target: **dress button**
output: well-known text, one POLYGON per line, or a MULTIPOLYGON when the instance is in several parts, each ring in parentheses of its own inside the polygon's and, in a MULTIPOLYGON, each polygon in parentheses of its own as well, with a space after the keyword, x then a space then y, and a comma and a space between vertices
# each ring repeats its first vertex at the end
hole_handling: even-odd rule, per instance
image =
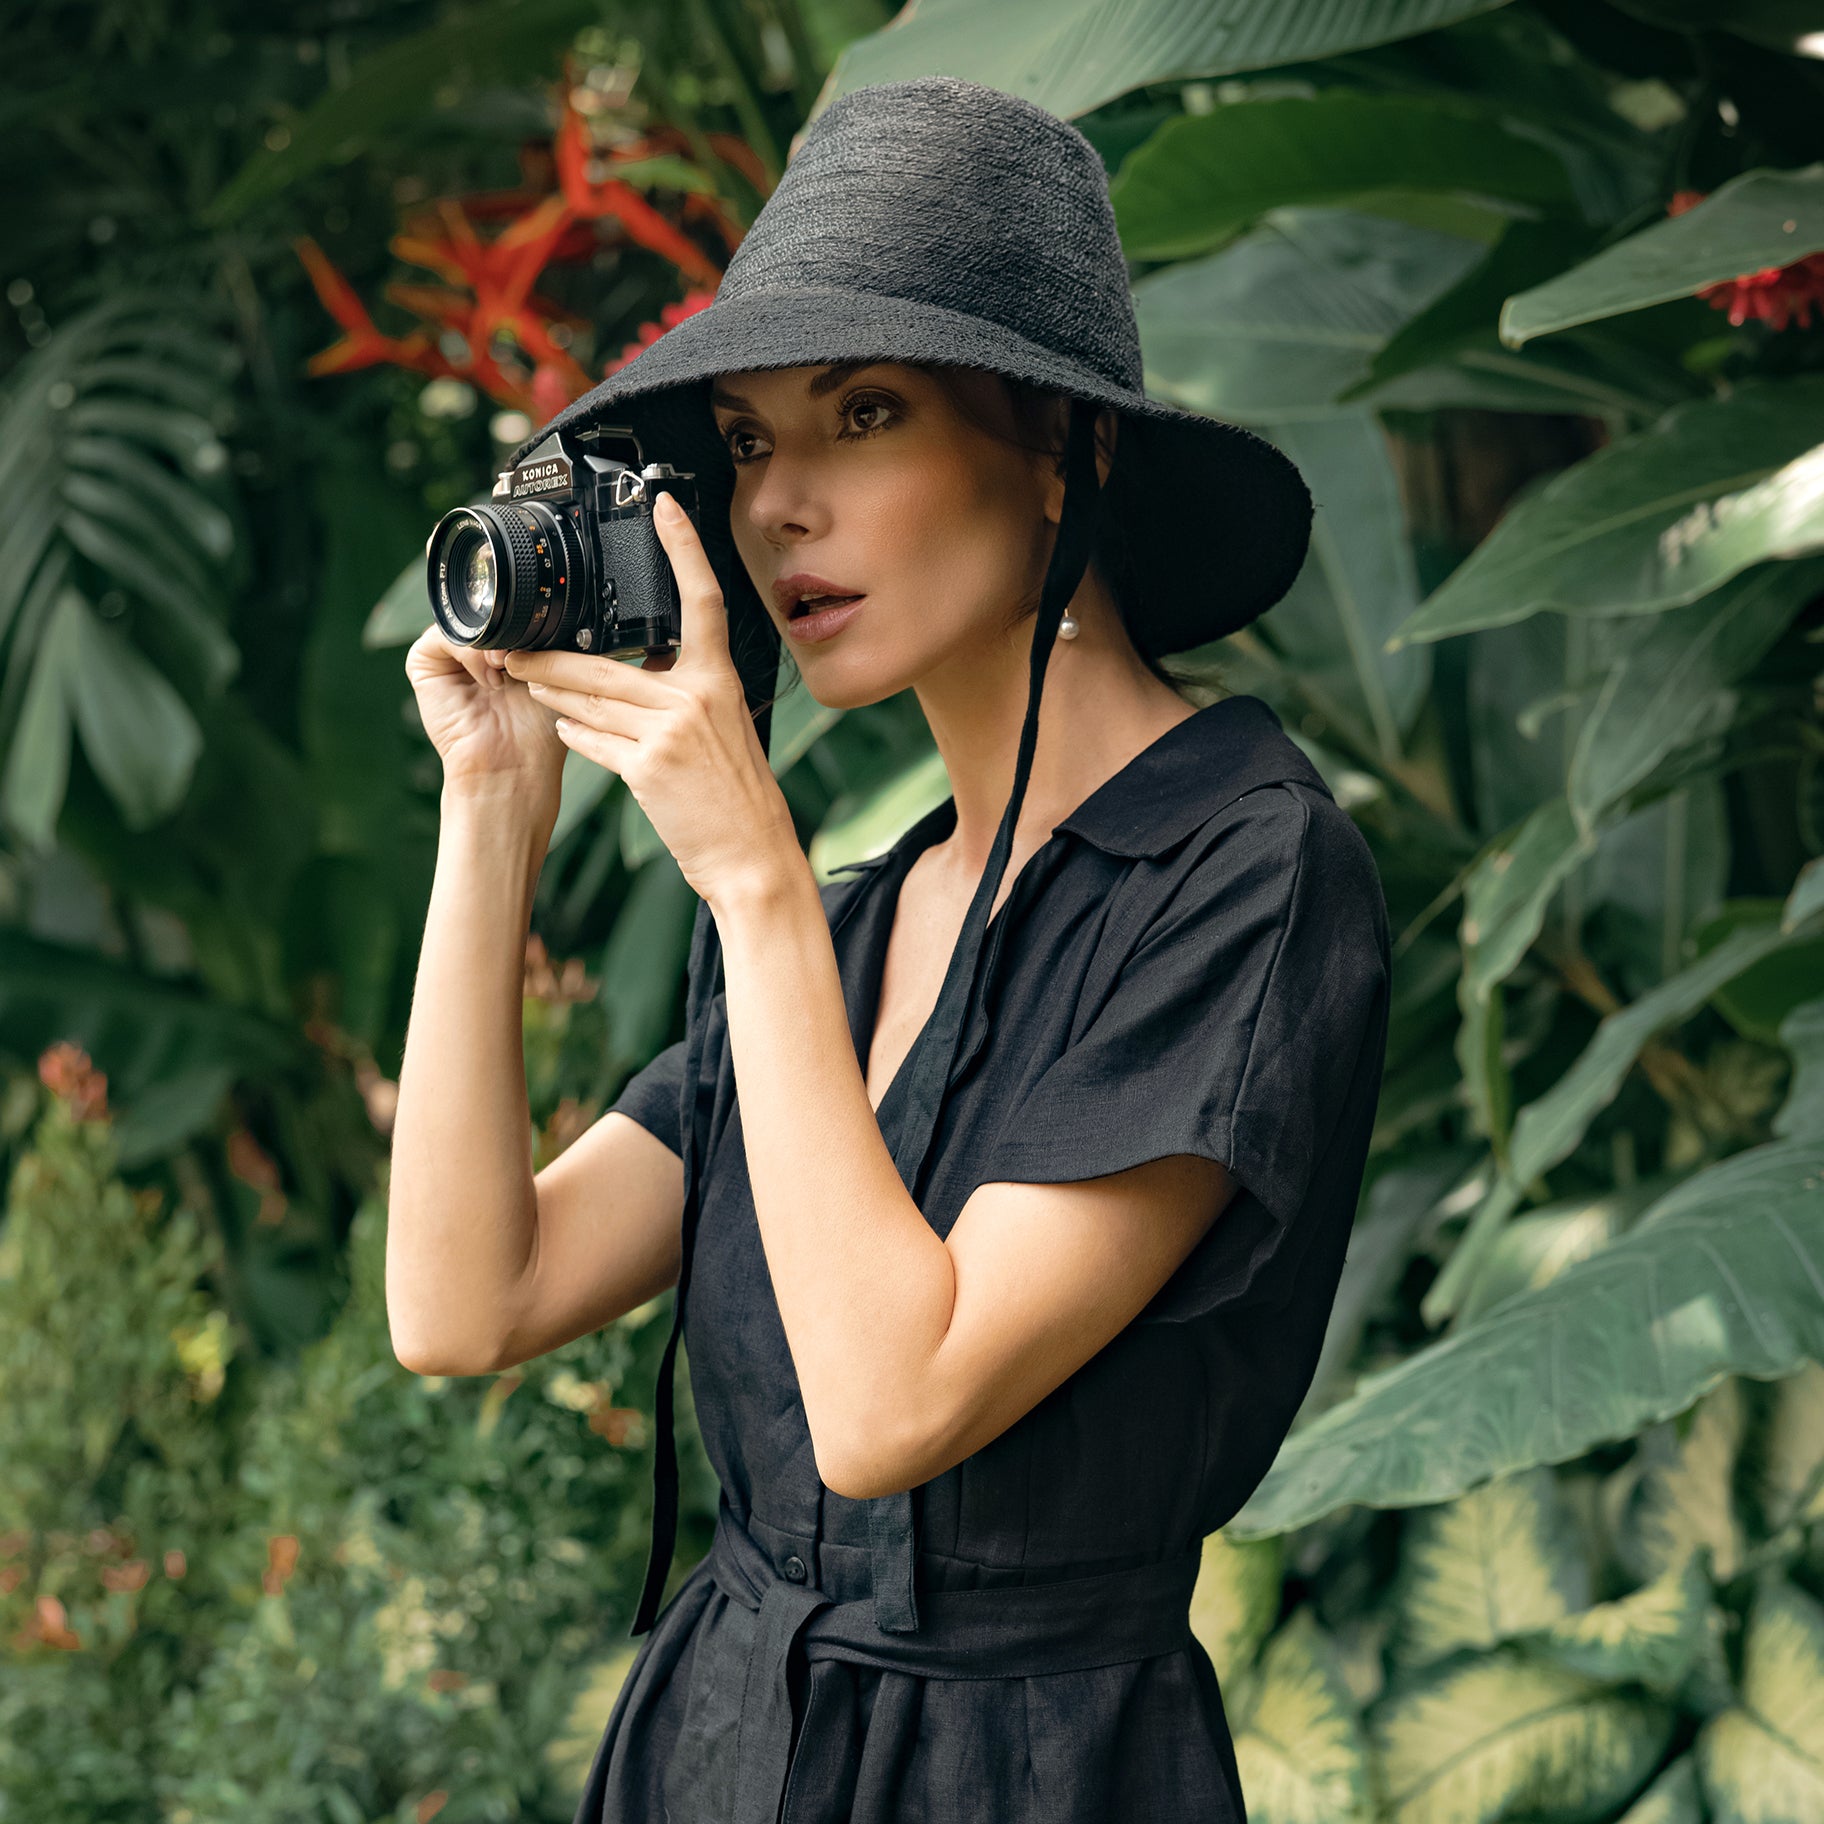
POLYGON ((785 1559, 782 1567, 785 1577, 795 1583, 804 1582, 807 1573, 804 1561, 795 1553, 785 1559))

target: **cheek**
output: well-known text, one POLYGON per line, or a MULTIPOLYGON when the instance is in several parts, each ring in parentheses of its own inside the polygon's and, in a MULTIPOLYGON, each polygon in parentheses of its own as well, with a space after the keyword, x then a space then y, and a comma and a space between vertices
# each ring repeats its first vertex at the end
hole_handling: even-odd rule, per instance
POLYGON ((928 462, 900 468, 887 485, 871 486, 852 504, 867 572, 899 601, 918 604, 916 624, 949 641, 1000 615, 1025 584, 1034 555, 1025 527, 1039 524, 1039 510, 1011 491, 1003 477, 955 464, 928 462))

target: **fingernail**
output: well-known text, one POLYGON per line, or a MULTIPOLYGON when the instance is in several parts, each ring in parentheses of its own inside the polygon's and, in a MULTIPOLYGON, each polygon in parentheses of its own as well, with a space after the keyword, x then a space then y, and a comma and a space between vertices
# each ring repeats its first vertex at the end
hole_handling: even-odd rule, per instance
POLYGON ((660 494, 655 504, 655 514, 673 522, 685 517, 683 508, 672 493, 665 491, 660 494))

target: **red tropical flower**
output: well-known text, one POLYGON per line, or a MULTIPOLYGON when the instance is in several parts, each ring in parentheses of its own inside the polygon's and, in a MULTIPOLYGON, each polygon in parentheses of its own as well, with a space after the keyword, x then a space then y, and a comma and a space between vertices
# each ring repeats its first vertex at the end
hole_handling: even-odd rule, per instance
MULTIPOLYGON (((1775 332, 1794 324, 1808 328, 1814 304, 1824 313, 1824 255, 1815 253, 1785 265, 1769 267, 1699 287, 1696 294, 1727 314, 1732 325, 1739 328, 1752 318, 1767 322, 1775 332)), ((1668 204, 1668 215, 1680 215, 1704 200, 1706 193, 1694 190, 1676 191, 1668 204)))
MULTIPOLYGON (((312 374, 343 372, 384 362, 428 375, 464 379, 495 400, 543 422, 590 388, 595 379, 568 351, 586 322, 533 288, 549 267, 591 256, 618 235, 667 259, 691 287, 682 301, 667 306, 603 370, 611 374, 682 319, 711 302, 722 271, 692 238, 616 170, 658 156, 691 157, 694 148, 682 130, 659 124, 640 134, 606 134, 576 106, 577 84, 568 69, 559 93, 559 124, 550 142, 522 146, 520 187, 440 201, 408 218, 390 244, 396 258, 435 274, 440 284, 389 284, 384 296, 419 322, 403 336, 387 336, 374 323, 354 288, 309 236, 294 243, 319 298, 345 334, 309 360, 312 374), (478 225, 497 222, 499 231, 485 237, 478 225)), ((684 221, 707 220, 733 252, 743 233, 713 192, 688 191, 680 208, 684 221)), ((762 190, 766 175, 753 151, 733 135, 711 133, 707 141, 714 154, 762 190)))

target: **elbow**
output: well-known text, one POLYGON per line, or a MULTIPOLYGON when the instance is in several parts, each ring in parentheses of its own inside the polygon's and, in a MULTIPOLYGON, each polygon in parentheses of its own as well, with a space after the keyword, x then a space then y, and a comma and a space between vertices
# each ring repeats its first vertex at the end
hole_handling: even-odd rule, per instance
POLYGON ((813 1436, 813 1452, 820 1480, 834 1494, 850 1500, 867 1500, 908 1490, 929 1479, 936 1469, 926 1467, 928 1455, 921 1442, 886 1426, 871 1428, 866 1437, 849 1438, 836 1445, 813 1436))
POLYGON ((473 1354, 435 1347, 419 1339, 395 1337, 393 1341, 393 1352, 398 1363, 409 1372, 427 1378, 447 1378, 488 1374, 497 1371, 494 1362, 478 1360, 473 1354))

